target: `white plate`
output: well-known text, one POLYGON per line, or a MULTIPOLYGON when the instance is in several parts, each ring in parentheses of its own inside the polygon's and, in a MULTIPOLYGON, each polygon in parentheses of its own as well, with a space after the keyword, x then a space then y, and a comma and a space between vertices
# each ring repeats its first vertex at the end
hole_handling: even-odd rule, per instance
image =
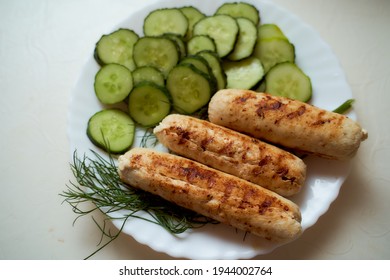
MULTIPOLYGON (((193 230, 177 236, 172 235, 157 225, 137 219, 133 219, 124 225, 123 232, 132 236, 139 242, 147 245, 157 251, 164 252, 174 257, 197 259, 245 259, 270 252, 279 246, 268 242, 257 237, 248 235, 244 239, 244 233, 224 225, 208 225, 200 229, 193 230)), ((247 0, 259 9, 262 23, 274 23, 278 24, 296 48, 296 63, 311 77, 313 88, 313 95, 312 104, 330 110, 335 108, 347 99, 352 98, 352 94, 337 60, 330 48, 313 29, 289 12, 268 1, 255 1, 247 0)), ((336 199, 340 188, 349 173, 351 163, 330 161, 309 156, 305 161, 308 167, 308 173, 307 180, 302 192, 291 199, 299 205, 302 213, 302 225, 303 231, 315 224, 319 217, 327 211, 331 203, 336 199)), ((102 108, 95 96, 93 88, 94 77, 99 67, 91 54, 71 95, 70 108, 68 118, 69 123, 68 132, 72 154, 77 149, 79 155, 90 154, 90 149, 98 150, 90 143, 86 135, 86 127, 89 117, 102 108)), ((137 16, 131 16, 113 28, 112 32, 120 27, 129 28, 142 35, 142 20, 152 10, 165 7, 180 7, 188 5, 194 5, 206 15, 211 15, 225 1, 207 1, 173 0, 155 4, 137 12, 137 16)), ((119 228, 122 222, 114 220, 114 224, 119 228)), ((348 117, 357 118, 352 111, 348 117)), ((92 47, 96 42, 90 42, 92 47)))

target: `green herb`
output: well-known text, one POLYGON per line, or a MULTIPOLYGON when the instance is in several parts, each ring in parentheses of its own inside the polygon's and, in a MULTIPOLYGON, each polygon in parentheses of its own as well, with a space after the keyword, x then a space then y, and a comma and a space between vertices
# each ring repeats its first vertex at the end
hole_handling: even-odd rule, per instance
POLYGON ((353 103, 354 103, 355 100, 353 99, 349 99, 346 101, 334 110, 333 111, 333 112, 341 114, 343 114, 351 108, 353 103))
POLYGON ((155 147, 158 143, 158 139, 157 138, 153 132, 153 128, 147 128, 145 131, 145 132, 141 139, 140 146, 140 147, 147 148, 151 148, 155 147))
POLYGON ((89 258, 102 249, 118 237, 121 232, 127 220, 131 218, 136 218, 157 224, 164 228, 173 234, 179 234, 191 228, 199 227, 207 223, 215 223, 214 221, 196 213, 178 206, 159 197, 127 185, 122 182, 119 177, 114 159, 110 156, 108 160, 104 158, 96 152, 91 151, 94 156, 93 159, 85 155, 80 159, 74 151, 72 168, 71 169, 78 183, 70 182, 67 190, 60 194, 78 216, 75 221, 82 216, 85 216, 97 210, 103 213, 107 216, 102 225, 97 222, 93 216, 91 217, 102 233, 101 239, 98 245, 101 245, 97 250, 86 258, 89 258), (122 221, 122 225, 118 232, 113 235, 107 228, 107 221, 116 219, 122 221), (88 209, 84 209, 85 202, 90 206, 92 201, 92 206, 88 209), (103 239, 107 237, 108 241, 102 245, 103 239), (118 217, 118 211, 122 215, 118 217))

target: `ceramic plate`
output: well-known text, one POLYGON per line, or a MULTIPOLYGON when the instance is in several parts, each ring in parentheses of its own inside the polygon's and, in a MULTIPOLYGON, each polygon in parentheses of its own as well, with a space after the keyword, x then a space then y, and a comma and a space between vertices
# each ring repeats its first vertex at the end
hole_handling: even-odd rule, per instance
MULTIPOLYGON (((296 62, 311 79, 313 87, 313 93, 312 104, 331 111, 352 96, 351 91, 336 57, 330 48, 320 37, 317 32, 294 15, 271 2, 265 1, 246 1, 257 7, 260 12, 262 23, 276 23, 295 46, 296 52, 296 62)), ((259 238, 224 225, 210 225, 175 236, 156 225, 136 218, 127 222, 122 231, 132 236, 139 242, 147 245, 157 251, 164 252, 174 257, 194 259, 245 259, 270 252, 279 246, 259 238)), ((320 216, 324 214, 337 196, 340 188, 350 171, 350 163, 330 161, 308 156, 305 160, 308 169, 307 180, 301 193, 291 199, 299 205, 302 213, 302 226, 304 230, 314 225, 320 216)), ((72 155, 77 148, 78 154, 89 154, 91 149, 98 151, 91 143, 85 133, 88 120, 93 114, 103 108, 95 97, 93 87, 94 77, 99 68, 91 54, 72 93, 68 118, 69 123, 68 133, 72 155)), ((151 11, 158 8, 171 7, 179 7, 193 5, 207 15, 213 14, 224 1, 200 1, 175 0, 160 2, 136 12, 136 16, 129 14, 128 18, 112 28, 112 32, 119 28, 130 28, 142 36, 142 20, 151 11)), ((119 228, 123 223, 113 220, 114 224, 119 228)), ((348 116, 355 120, 354 112, 350 112, 348 116)), ((92 47, 97 42, 90 42, 92 47)), ((138 133, 136 144, 141 134, 138 133)))

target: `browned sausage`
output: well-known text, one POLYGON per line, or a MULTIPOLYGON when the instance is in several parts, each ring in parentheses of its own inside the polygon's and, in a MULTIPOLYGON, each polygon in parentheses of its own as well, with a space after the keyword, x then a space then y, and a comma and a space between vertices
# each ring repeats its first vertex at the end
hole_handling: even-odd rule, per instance
POLYGON ((252 182, 285 196, 290 196, 299 192, 305 181, 306 171, 306 165, 301 159, 288 152, 254 138, 221 126, 211 123, 207 121, 188 116, 173 114, 166 117, 154 130, 154 132, 160 142, 175 153, 197 161, 209 166, 252 182))
POLYGON ((176 204, 237 228, 276 242, 286 242, 297 238, 301 233, 301 215, 298 206, 284 197, 250 182, 206 166, 195 161, 167 153, 158 152, 154 150, 142 148, 135 148, 119 157, 119 173, 121 180, 134 187, 139 188, 157 195, 176 204))
POLYGON ((345 160, 354 156, 363 140, 367 138, 367 132, 361 128, 358 123, 343 115, 327 111, 302 102, 281 97, 272 96, 267 94, 246 90, 227 89, 219 91, 213 96, 209 105, 209 118, 211 122, 224 126, 285 147, 331 159, 345 160))

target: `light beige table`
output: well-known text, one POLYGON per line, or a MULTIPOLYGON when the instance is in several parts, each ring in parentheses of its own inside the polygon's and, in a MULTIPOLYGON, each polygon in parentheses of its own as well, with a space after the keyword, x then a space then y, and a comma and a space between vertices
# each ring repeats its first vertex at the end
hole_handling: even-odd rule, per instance
MULTIPOLYGON (((67 136, 67 115, 69 98, 73 87, 87 58, 92 55, 93 47, 99 37, 133 12, 155 1, 101 0, 90 1, 2 0, 0 4, 0 88, 1 95, 0 116, 0 159, 0 259, 82 259, 96 249, 100 234, 95 225, 89 218, 82 218, 72 226, 75 215, 58 194, 65 190, 65 184, 73 178, 69 167, 70 157, 69 142, 67 136)), ((332 48, 344 70, 356 101, 354 108, 360 122, 369 132, 369 138, 362 146, 353 162, 352 172, 342 187, 339 195, 326 214, 298 240, 258 259, 390 259, 390 129, 390 53, 390 0, 342 0, 338 1, 276 0, 274 2, 295 14, 319 32, 321 36, 332 48)), ((172 259, 168 255, 154 251, 147 246, 139 244, 130 236, 123 235, 93 258, 100 259, 172 259)))

